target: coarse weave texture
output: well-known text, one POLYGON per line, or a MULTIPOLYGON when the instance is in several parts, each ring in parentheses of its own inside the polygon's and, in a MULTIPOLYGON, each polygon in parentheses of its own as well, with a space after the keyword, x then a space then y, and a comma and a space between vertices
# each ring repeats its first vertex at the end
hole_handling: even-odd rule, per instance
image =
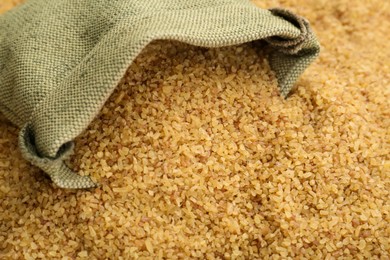
POLYGON ((83 131, 99 111, 116 86, 130 64, 145 46, 155 39, 169 39, 205 47, 218 47, 234 45, 264 39, 273 49, 270 55, 270 65, 276 74, 282 95, 286 96, 297 78, 320 51, 317 41, 306 20, 282 9, 262 10, 246 0, 193 0, 189 1, 175 0, 164 1, 158 0, 122 0, 118 1, 102 0, 91 1, 83 0, 30 0, 24 5, 0 17, 0 109, 9 119, 22 128, 19 141, 20 147, 25 158, 45 171, 59 187, 70 188, 87 188, 95 186, 89 177, 76 175, 67 168, 63 162, 73 149, 73 139, 83 131))
MULTIPOLYGON (((146 47, 131 65, 125 76, 91 124, 75 141, 75 152, 67 163, 76 173, 89 174, 101 187, 89 190, 59 189, 37 168, 28 163, 17 148, 18 128, 0 115, 0 259, 272 259, 389 259, 390 217, 389 213, 390 169, 390 42, 386 40, 390 34, 390 2, 381 0, 258 0, 261 8, 283 6, 308 18, 321 43, 321 55, 300 78, 288 99, 280 98, 275 76, 261 50, 251 44, 212 49, 196 47, 172 41, 156 41, 146 47)), ((14 0, 0 0, 0 9, 7 8, 14 0)))

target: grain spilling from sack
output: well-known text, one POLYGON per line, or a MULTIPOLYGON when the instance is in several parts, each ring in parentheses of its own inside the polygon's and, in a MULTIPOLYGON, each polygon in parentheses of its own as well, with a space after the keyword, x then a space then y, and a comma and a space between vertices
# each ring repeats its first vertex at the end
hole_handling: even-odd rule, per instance
POLYGON ((285 100, 279 96, 275 77, 268 65, 265 53, 253 44, 214 49, 199 48, 176 42, 158 41, 149 45, 134 62, 98 116, 76 141, 75 152, 67 163, 82 175, 91 175, 101 186, 88 192, 57 189, 44 174, 24 161, 17 149, 17 129, 0 116, 0 258, 121 259, 181 259, 186 258, 231 259, 308 258, 389 259, 390 123, 390 42, 384 41, 390 29, 389 6, 378 0, 369 3, 344 1, 333 3, 307 0, 275 1, 260 2, 262 8, 284 5, 310 19, 323 47, 320 57, 301 78, 291 96, 285 100))

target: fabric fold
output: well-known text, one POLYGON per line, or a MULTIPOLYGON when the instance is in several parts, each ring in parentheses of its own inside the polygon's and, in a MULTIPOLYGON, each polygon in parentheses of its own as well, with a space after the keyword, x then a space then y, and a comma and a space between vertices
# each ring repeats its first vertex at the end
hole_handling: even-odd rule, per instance
POLYGON ((85 188, 92 188, 97 186, 97 184, 93 182, 89 176, 81 176, 75 173, 68 168, 64 162, 64 160, 68 158, 72 152, 74 147, 73 142, 69 142, 62 145, 54 158, 47 157, 43 156, 43 158, 36 149, 36 146, 34 140, 34 135, 29 125, 25 125, 21 130, 19 136, 19 147, 24 158, 29 161, 34 165, 40 168, 48 174, 53 182, 60 188, 74 188, 78 189, 85 188))
POLYGON ((120 0, 116 1, 102 0, 91 1, 83 0, 30 0, 25 4, 0 17, 0 110, 11 120, 21 128, 19 143, 23 156, 33 164, 44 170, 59 187, 70 188, 87 188, 95 186, 89 177, 82 177, 70 171, 63 162, 73 148, 72 141, 85 129, 98 113, 134 59, 153 40, 175 40, 198 46, 213 48, 240 44, 263 39, 273 48, 269 58, 271 68, 275 71, 282 96, 286 96, 299 76, 319 53, 319 45, 315 36, 306 20, 288 11, 281 9, 264 10, 257 7, 246 0, 195 0, 190 2, 178 0, 159 1, 120 0))
POLYGON ((265 39, 275 51, 271 52, 269 59, 271 68, 276 74, 280 91, 282 96, 287 97, 294 83, 312 61, 318 56, 320 49, 315 35, 311 29, 308 21, 304 18, 296 15, 288 10, 277 8, 269 9, 273 14, 282 18, 294 24, 300 31, 300 35, 295 38, 285 38, 281 32, 278 36, 268 37, 270 38, 265 39))

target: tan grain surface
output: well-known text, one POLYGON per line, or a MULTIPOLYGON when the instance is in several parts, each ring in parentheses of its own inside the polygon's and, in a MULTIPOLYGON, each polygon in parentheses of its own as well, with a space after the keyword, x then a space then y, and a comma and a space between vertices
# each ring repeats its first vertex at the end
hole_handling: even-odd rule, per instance
MULTIPOLYGON (((91 174, 102 186, 92 191, 69 191, 55 188, 43 174, 22 159, 17 148, 17 129, 0 115, 0 259, 132 259, 166 259, 195 257, 211 259, 284 259, 288 257, 300 259, 389 259, 390 121, 390 41, 390 4, 385 1, 266 0, 257 2, 263 8, 278 6, 287 7, 309 19, 322 45, 322 55, 301 77, 293 94, 285 101, 278 95, 275 78, 262 54, 249 44, 214 50, 209 50, 172 42, 156 42, 147 47, 129 69, 128 73, 96 119, 76 141, 76 150, 69 164, 83 174, 91 174)), ((18 2, 1 0, 0 11, 6 11, 18 2)))

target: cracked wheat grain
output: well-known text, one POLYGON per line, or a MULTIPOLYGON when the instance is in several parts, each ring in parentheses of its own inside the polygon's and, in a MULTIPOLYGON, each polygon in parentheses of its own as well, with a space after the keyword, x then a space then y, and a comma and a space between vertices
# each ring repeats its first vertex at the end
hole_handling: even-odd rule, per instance
POLYGON ((389 259, 389 169, 390 132, 389 43, 383 40, 389 32, 390 23, 388 7, 382 2, 340 1, 336 3, 306 0, 274 1, 261 1, 263 7, 279 5, 301 6, 300 12, 311 20, 325 48, 320 58, 304 75, 294 93, 285 101, 277 93, 276 81, 266 62, 250 45, 209 50, 172 42, 153 42, 138 58, 94 122, 76 141, 77 149, 69 164, 80 172, 90 174, 103 186, 93 191, 68 191, 55 188, 43 174, 25 162, 16 148, 17 138, 16 129, 4 119, 0 120, 0 256, 5 259, 62 258, 66 259, 137 258, 160 258, 253 259, 286 258, 389 259))

